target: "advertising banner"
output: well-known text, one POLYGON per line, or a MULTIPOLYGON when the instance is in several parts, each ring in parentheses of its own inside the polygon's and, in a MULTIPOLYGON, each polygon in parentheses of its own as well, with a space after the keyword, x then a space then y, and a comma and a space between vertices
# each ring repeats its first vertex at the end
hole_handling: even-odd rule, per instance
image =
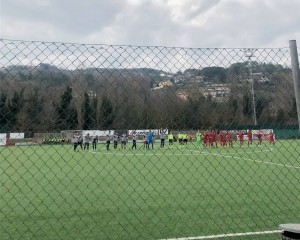
POLYGON ((7 134, 5 133, 0 133, 0 146, 5 146, 6 144, 6 138, 7 134))
MULTIPOLYGON (((135 132, 137 136, 142 136, 146 134, 148 134, 149 131, 152 130, 153 134, 155 135, 159 135, 161 130, 161 129, 146 129, 142 130, 128 130, 128 134, 129 136, 132 135, 133 132, 135 132)), ((167 134, 168 134, 168 129, 162 129, 162 131, 166 132, 164 133, 167 134)))
POLYGON ((83 130, 82 133, 83 137, 84 136, 88 134, 92 137, 93 136, 103 137, 108 135, 109 133, 109 131, 110 131, 110 134, 113 135, 114 135, 114 130, 89 130, 83 130))
MULTIPOLYGON (((260 132, 262 136, 262 140, 269 140, 270 136, 270 133, 273 132, 273 129, 262 129, 258 130, 252 130, 253 138, 253 139, 257 140, 258 139, 257 136, 258 132, 260 132)), ((274 137, 275 139, 275 136, 274 137)))
POLYGON ((26 134, 22 133, 10 133, 10 139, 24 139, 24 135, 26 134))

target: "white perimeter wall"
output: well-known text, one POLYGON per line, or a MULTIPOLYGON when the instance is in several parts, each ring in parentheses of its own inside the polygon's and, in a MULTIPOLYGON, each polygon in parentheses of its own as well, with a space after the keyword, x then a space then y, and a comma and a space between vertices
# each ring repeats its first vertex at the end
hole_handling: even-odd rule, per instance
POLYGON ((6 133, 0 133, 0 145, 2 146, 6 145, 6 133))
POLYGON ((10 133, 10 139, 24 139, 24 133, 10 133))

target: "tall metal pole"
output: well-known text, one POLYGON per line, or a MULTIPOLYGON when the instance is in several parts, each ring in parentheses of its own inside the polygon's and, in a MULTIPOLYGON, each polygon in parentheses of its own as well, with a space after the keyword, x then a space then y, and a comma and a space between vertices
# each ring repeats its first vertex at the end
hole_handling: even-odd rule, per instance
POLYGON ((293 78, 294 84, 295 96, 296 100, 297 112, 299 128, 299 133, 300 131, 300 77, 299 62, 298 57, 296 40, 290 40, 289 42, 290 52, 292 67, 293 78))
POLYGON ((256 108, 255 96, 254 89, 254 81, 253 77, 252 62, 250 58, 250 68, 251 84, 252 99, 253 105, 253 115, 255 127, 257 124, 256 108))
POLYGON ((251 92, 252 96, 253 112, 253 116, 254 124, 256 127, 257 123, 256 108, 255 98, 254 85, 253 73, 252 64, 252 59, 251 59, 254 53, 254 50, 252 49, 248 49, 246 52, 246 56, 248 57, 249 65, 250 74, 251 80, 251 92))

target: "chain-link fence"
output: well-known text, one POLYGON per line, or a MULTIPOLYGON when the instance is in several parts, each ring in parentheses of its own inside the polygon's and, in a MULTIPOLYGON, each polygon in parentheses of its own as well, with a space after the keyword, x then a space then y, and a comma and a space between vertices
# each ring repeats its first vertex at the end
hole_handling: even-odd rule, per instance
POLYGON ((284 223, 299 222, 300 210, 300 149, 299 130, 289 48, 253 49, 187 48, 138 46, 86 45, 81 44, 0 40, 0 105, 1 197, 1 239, 228 239, 279 239, 278 225, 284 223))

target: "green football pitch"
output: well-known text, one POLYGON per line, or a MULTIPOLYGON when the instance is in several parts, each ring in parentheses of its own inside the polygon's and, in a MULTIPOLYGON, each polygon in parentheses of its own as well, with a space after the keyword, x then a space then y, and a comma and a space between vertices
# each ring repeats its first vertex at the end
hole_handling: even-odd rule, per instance
POLYGON ((98 144, 97 151, 73 151, 73 145, 53 145, 1 147, 0 171, 1 177, 0 205, 1 209, 1 239, 168 239, 183 238, 196 239, 217 238, 221 235, 239 233, 231 239, 279 239, 278 224, 299 222, 300 208, 300 140, 280 140, 274 146, 264 143, 260 148, 256 145, 240 147, 236 143, 233 148, 206 148, 190 143, 181 150, 176 143, 172 149, 168 145, 162 150, 156 142, 153 149, 145 149, 139 144, 137 150, 132 150, 129 143, 126 150, 114 150, 111 144, 109 152, 103 144, 98 144))

